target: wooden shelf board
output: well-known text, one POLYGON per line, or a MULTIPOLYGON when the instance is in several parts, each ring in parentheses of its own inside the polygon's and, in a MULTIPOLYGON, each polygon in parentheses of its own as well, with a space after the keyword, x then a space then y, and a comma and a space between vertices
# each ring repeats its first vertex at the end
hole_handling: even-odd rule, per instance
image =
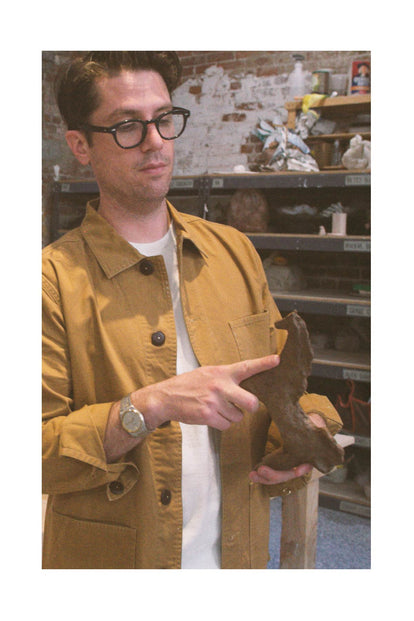
POLYGON ((351 480, 347 480, 342 483, 331 482, 325 478, 321 478, 319 482, 320 488, 320 493, 335 499, 356 503, 370 508, 370 501, 366 496, 362 488, 358 484, 351 480))
POLYGON ((370 355, 366 352, 347 352, 328 349, 318 349, 314 348, 314 355, 313 364, 321 364, 325 366, 344 367, 360 370, 369 371, 370 369, 370 355))
MULTIPOLYGON (((234 172, 216 172, 203 175, 192 175, 174 176, 171 182, 170 191, 174 193, 193 191, 200 191, 207 188, 215 192, 253 187, 268 189, 276 188, 280 186, 289 188, 302 187, 342 187, 358 185, 370 185, 370 170, 348 169, 324 170, 314 172, 290 171, 248 172, 235 174, 234 172)), ((75 193, 98 193, 98 187, 94 179, 70 179, 55 182, 54 187, 56 192, 66 194, 75 193)))
POLYGON ((257 249, 308 251, 346 252, 344 251, 361 252, 370 252, 370 236, 355 235, 353 236, 344 236, 307 234, 261 233, 251 233, 247 232, 246 234, 257 249))
POLYGON ((371 304, 369 298, 363 298, 357 295, 346 295, 319 290, 314 292, 306 291, 292 292, 294 291, 271 291, 272 296, 276 302, 281 311, 290 311, 295 310, 300 313, 320 314, 334 316, 349 316, 370 317, 371 313, 371 304))
POLYGON ((273 297, 280 299, 298 300, 312 302, 343 304, 355 304, 369 307, 371 303, 369 298, 364 298, 359 295, 348 295, 334 291, 314 290, 288 291, 279 290, 276 292, 271 292, 273 297))
POLYGON ((372 238, 370 236, 356 235, 348 235, 340 236, 328 234, 324 235, 310 234, 288 233, 275 233, 271 232, 255 233, 251 233, 247 232, 246 234, 253 238, 258 236, 271 238, 274 237, 281 237, 288 239, 292 239, 296 238, 301 239, 317 239, 323 241, 330 239, 355 240, 359 240, 368 241, 372 238))
POLYGON ((358 134, 363 138, 368 138, 372 135, 370 131, 365 131, 363 132, 354 132, 338 133, 328 134, 310 135, 306 138, 306 142, 325 141, 345 140, 349 140, 358 134))
POLYGON ((370 241, 371 237, 370 236, 356 235, 345 235, 343 236, 327 234, 325 235, 309 234, 293 233, 276 233, 272 232, 254 233, 250 233, 248 232, 246 233, 249 237, 254 238, 259 236, 262 237, 266 237, 270 238, 275 237, 290 239, 298 238, 299 239, 316 239, 320 241, 325 241, 330 239, 353 240, 366 241, 370 241))
MULTIPOLYGON (((324 99, 317 105, 311 106, 313 108, 346 107, 354 107, 363 105, 365 106, 371 104, 371 95, 352 95, 348 96, 328 97, 324 99)), ((298 100, 292 101, 284 103, 287 110, 300 110, 302 107, 302 99, 298 100)))
POLYGON ((284 170, 261 172, 243 172, 245 173, 219 172, 209 173, 201 177, 173 177, 173 185, 181 180, 202 179, 211 181, 211 189, 215 191, 221 190, 253 187, 262 188, 272 188, 276 189, 280 186, 293 188, 298 187, 343 187, 349 185, 354 185, 352 178, 356 176, 357 181, 362 174, 367 182, 363 184, 359 183, 357 185, 370 185, 370 180, 369 176, 372 170, 350 169, 343 169, 337 170, 302 171, 296 170, 284 170))

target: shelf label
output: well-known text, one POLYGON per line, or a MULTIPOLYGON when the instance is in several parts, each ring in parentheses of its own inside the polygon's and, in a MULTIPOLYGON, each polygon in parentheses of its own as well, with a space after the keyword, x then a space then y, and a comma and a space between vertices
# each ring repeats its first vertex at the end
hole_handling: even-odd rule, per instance
POLYGON ((339 505, 339 509, 344 512, 351 513, 365 517, 369 518, 371 513, 370 511, 370 507, 357 503, 346 501, 340 501, 339 505))
POLYGON ((357 251, 362 252, 370 252, 370 240, 346 240, 344 241, 344 245, 343 247, 344 251, 349 251, 353 252, 357 251))
POLYGON ((355 438, 355 446, 366 448, 370 448, 371 446, 371 442, 369 437, 366 437, 353 434, 355 438))
POLYGON ((353 369, 343 369, 343 379, 347 379, 356 381, 365 382, 370 382, 370 371, 361 370, 353 369))
POLYGON ((171 181, 170 188, 173 189, 190 189, 194 188, 194 180, 192 179, 174 179, 171 181))
POLYGON ((355 316, 370 317, 370 306, 361 305, 353 304, 347 304, 346 307, 346 315, 351 316, 355 316))
POLYGON ((361 186, 370 185, 370 175, 368 174, 353 174, 351 175, 347 175, 345 178, 345 185, 348 186, 361 186))
POLYGON ((70 184, 68 183, 62 183, 61 186, 61 192, 69 192, 70 188, 70 184))
POLYGON ((216 178, 212 179, 212 187, 215 188, 221 188, 224 186, 224 182, 223 178, 216 178))

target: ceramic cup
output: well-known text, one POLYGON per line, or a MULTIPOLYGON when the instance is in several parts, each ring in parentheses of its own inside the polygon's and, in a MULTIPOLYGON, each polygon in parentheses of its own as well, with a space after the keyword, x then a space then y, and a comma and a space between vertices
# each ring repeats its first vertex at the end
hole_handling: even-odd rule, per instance
POLYGON ((346 229, 347 213, 333 213, 332 216, 332 235, 339 235, 346 236, 346 229))

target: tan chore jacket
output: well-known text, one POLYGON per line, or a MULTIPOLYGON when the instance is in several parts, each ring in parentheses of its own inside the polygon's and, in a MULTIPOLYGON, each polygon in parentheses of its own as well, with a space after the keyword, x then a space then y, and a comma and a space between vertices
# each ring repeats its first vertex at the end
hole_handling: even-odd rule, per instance
MULTIPOLYGON (((91 202, 82 225, 43 250, 43 357, 43 492, 49 495, 44 534, 44 568, 180 568, 181 557, 182 517, 181 492, 181 437, 179 424, 173 422, 158 429, 117 463, 107 464, 102 443, 111 404, 135 389, 176 375, 176 340, 173 311, 166 270, 162 257, 144 258, 96 213, 96 205, 91 202), (165 338, 152 337, 159 331, 165 338)), ((193 349, 201 365, 225 364, 282 351, 287 333, 273 328, 280 315, 267 288, 261 261, 248 238, 231 228, 178 212, 169 204, 170 213, 176 229, 183 311, 193 349)), ((268 560, 269 496, 286 493, 304 484, 304 479, 272 487, 249 483, 248 474, 266 451, 280 445, 280 438, 264 407, 253 415, 246 414, 242 421, 221 434, 220 462, 222 482, 222 568, 265 568, 268 560)), ((342 426, 335 410, 325 397, 306 395, 300 400, 304 411, 322 410, 333 434, 342 426)))

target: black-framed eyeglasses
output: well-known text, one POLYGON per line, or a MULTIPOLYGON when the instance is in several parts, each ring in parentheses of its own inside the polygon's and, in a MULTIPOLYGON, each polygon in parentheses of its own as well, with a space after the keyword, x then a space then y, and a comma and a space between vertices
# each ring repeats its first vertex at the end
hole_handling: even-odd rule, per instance
POLYGON ((86 124, 82 125, 80 129, 101 133, 111 133, 118 146, 124 149, 129 149, 137 147, 144 141, 147 134, 148 125, 155 124, 159 135, 165 140, 173 140, 179 137, 184 131, 188 119, 190 115, 190 111, 184 108, 177 107, 173 107, 170 111, 160 114, 157 118, 146 121, 135 119, 130 119, 119 122, 110 127, 105 127, 86 124))

